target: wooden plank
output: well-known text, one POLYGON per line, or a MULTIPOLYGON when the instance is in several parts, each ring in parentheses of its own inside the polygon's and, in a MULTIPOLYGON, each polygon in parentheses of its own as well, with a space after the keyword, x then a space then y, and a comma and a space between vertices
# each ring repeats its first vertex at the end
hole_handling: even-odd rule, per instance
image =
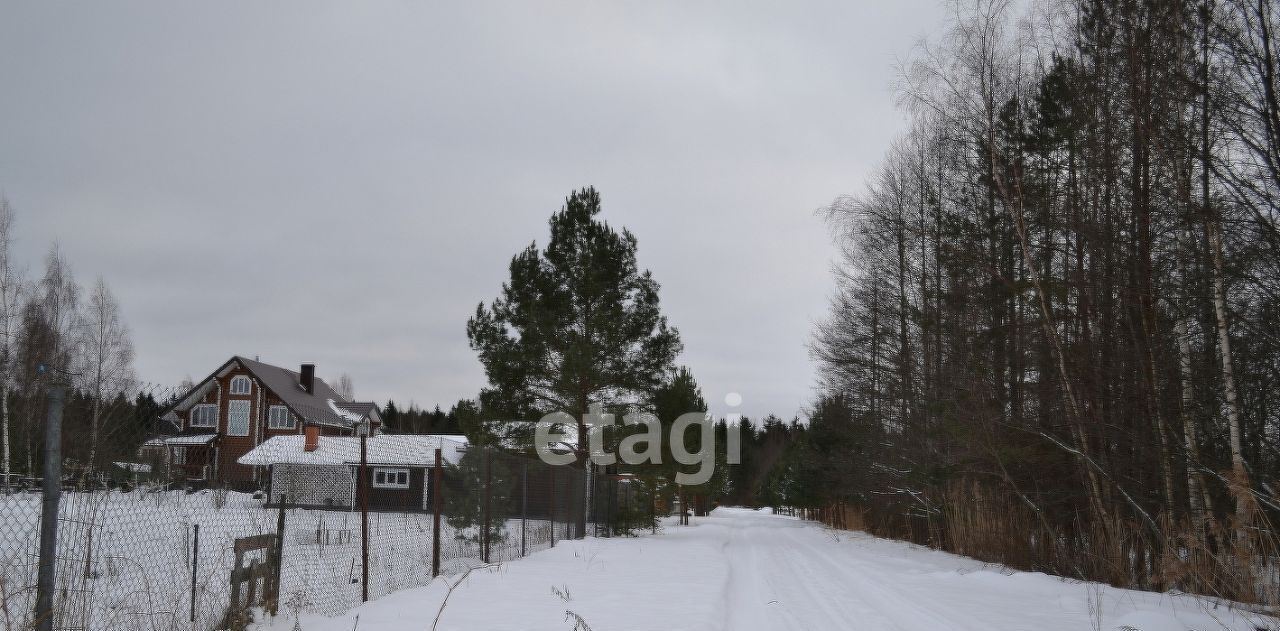
POLYGON ((264 603, 270 605, 278 598, 278 574, 277 570, 279 563, 277 544, 279 540, 276 534, 263 534, 237 539, 234 544, 235 564, 230 573, 231 592, 229 609, 226 618, 226 626, 238 631, 244 629, 247 619, 247 609, 264 603), (253 559, 245 566, 244 555, 253 550, 267 550, 266 559, 253 559), (240 598, 240 589, 248 582, 246 597, 242 605, 240 598), (257 587, 262 582, 262 588, 257 587))
POLYGON ((236 539, 234 547, 237 554, 242 554, 249 551, 268 548, 275 542, 275 534, 268 533, 236 539))
POLYGON ((248 591, 246 603, 250 608, 256 604, 257 588, 262 565, 259 561, 255 560, 250 563, 246 573, 248 577, 247 581, 248 585, 248 591))

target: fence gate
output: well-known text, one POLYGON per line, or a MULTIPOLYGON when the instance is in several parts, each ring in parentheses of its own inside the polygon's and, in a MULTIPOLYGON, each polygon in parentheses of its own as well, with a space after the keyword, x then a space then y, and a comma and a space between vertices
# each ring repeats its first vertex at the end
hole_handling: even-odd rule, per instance
POLYGON ((249 612, 252 607, 261 605, 274 616, 278 608, 280 574, 279 539, 277 534, 268 533, 236 539, 234 545, 235 559, 230 578, 230 603, 223 627, 238 631, 245 629, 249 621, 249 612), (263 558, 254 558, 245 566, 244 559, 247 552, 264 550, 263 558), (242 602, 240 597, 242 588, 247 585, 247 594, 242 602))

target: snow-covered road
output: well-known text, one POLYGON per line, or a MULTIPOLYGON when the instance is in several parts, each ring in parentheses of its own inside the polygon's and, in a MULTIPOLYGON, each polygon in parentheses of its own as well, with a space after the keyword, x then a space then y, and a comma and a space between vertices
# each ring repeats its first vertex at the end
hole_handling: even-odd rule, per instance
MULTIPOLYGON (((1138 592, 1065 580, 1041 574, 1013 572, 952 555, 854 533, 828 530, 812 523, 752 510, 723 508, 685 528, 669 525, 656 537, 575 540, 504 566, 474 571, 450 596, 438 629, 571 630, 579 616, 593 631, 666 629, 715 630, 818 630, 835 629, 893 630, 955 629, 959 630, 1194 629, 1254 629, 1276 624, 1189 597, 1138 592)), ((336 618, 301 618, 303 631, 349 631, 357 621, 359 631, 429 630, 447 589, 442 580, 428 587, 402 591, 336 618)), ((293 629, 291 617, 275 621, 270 629, 293 629)))

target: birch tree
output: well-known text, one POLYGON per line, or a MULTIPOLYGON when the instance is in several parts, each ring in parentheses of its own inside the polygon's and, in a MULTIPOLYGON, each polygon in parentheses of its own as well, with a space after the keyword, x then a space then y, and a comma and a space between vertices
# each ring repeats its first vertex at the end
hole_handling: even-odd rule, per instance
POLYGON ((350 374, 343 372, 332 382, 335 392, 348 401, 354 400, 354 384, 350 374))
POLYGON ((134 352, 128 328, 122 321, 118 304, 103 278, 99 276, 91 293, 80 323, 80 345, 83 365, 82 376, 91 397, 91 407, 89 449, 86 465, 86 474, 95 470, 101 436, 104 411, 104 401, 124 392, 133 384, 132 364, 134 352))
POLYGON ((42 278, 30 289, 31 295, 22 308, 20 341, 16 356, 24 401, 23 436, 25 447, 25 466, 28 477, 35 474, 35 456, 45 389, 50 375, 66 380, 76 377, 74 362, 79 337, 77 327, 80 290, 59 247, 55 242, 45 257, 45 268, 42 278))
POLYGON ((41 316, 48 327, 51 337, 48 355, 45 360, 50 370, 61 373, 66 377, 72 376, 80 338, 77 334, 81 289, 74 279, 70 268, 59 245, 55 243, 46 255, 45 272, 38 286, 41 316))
POLYGON ((0 469, 4 477, 4 487, 6 491, 10 489, 12 469, 11 425, 9 399, 13 379, 11 368, 20 314, 20 300, 23 280, 13 261, 12 252, 14 213, 8 199, 0 194, 0 448, 3 452, 0 456, 0 469))

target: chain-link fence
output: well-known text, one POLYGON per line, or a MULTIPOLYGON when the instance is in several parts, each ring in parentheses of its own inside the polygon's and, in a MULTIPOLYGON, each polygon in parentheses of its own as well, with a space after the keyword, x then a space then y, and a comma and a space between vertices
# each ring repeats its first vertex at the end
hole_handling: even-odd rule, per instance
MULTIPOLYGON (((115 454, 110 476, 59 458, 65 473, 53 487, 27 469, 0 494, 0 625, 3 629, 116 630, 208 630, 242 627, 254 610, 335 615, 363 602, 482 564, 508 562, 573 537, 614 535, 653 525, 653 501, 633 479, 577 466, 555 466, 498 448, 473 446, 445 437, 377 434, 370 437, 316 435, 300 427, 297 434, 266 437, 236 462, 252 469, 252 485, 222 483, 214 476, 189 480, 187 468, 174 465, 176 445, 186 449, 188 438, 161 444, 160 460, 139 432, 130 455, 115 454), (42 522, 55 515, 56 537, 42 554, 42 522)), ((63 446, 76 439, 67 436, 54 443, 63 446)))
MULTIPOLYGON (((134 490, 64 491, 59 504, 52 625, 53 629, 214 629, 223 623, 228 605, 236 540, 277 531, 276 518, 250 495, 213 489, 192 493, 145 486, 134 490)), ((0 517, 6 525, 0 534, 4 565, 1 581, 5 628, 19 630, 38 622, 35 597, 40 559, 38 527, 19 533, 7 526, 15 522, 39 523, 41 493, 21 493, 0 497, 0 517)))
MULTIPOLYGON (((436 449, 420 449, 419 444, 432 437, 382 435, 367 439, 364 466, 357 457, 349 464, 308 465, 297 462, 271 464, 269 509, 277 509, 282 498, 285 503, 283 562, 280 571, 280 611, 301 611, 333 615, 392 591, 427 584, 438 574, 455 574, 477 565, 510 561, 591 529, 584 513, 590 481, 600 478, 581 468, 550 466, 538 460, 506 453, 494 448, 469 447, 438 437, 436 449), (317 501, 333 506, 318 509, 317 501)), ((358 443, 358 438, 322 438, 313 453, 319 453, 345 442, 358 443)))

